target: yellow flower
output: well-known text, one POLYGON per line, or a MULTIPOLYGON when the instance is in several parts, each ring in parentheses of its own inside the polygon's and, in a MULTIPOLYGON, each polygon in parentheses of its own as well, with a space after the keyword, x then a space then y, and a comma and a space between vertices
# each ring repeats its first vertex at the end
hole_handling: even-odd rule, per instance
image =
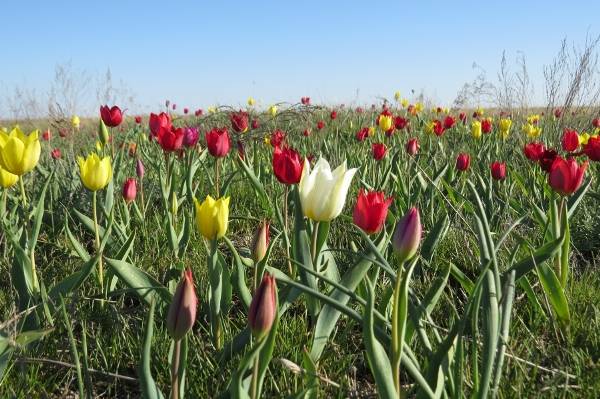
POLYGON ((268 135, 264 137, 264 144, 266 145, 270 145, 270 135, 269 137, 268 135))
POLYGON ((83 184, 89 191, 97 191, 106 187, 112 178, 112 168, 110 158, 106 157, 100 159, 98 155, 94 153, 90 153, 86 159, 82 157, 77 157, 77 161, 80 169, 80 176, 83 184))
POLYGON ((73 115, 71 119, 71 124, 74 129, 79 129, 80 125, 80 119, 77 115, 73 115))
POLYGON ((527 123, 530 124, 536 124, 538 123, 540 119, 540 115, 536 114, 533 114, 527 117, 527 123))
POLYGON ((253 106, 255 105, 255 99, 251 97, 249 97, 247 101, 248 106, 252 107, 253 106))
POLYGON ((387 131, 391 129, 393 125, 393 119, 391 115, 385 115, 381 114, 379 117, 379 126, 382 131, 387 131))
POLYGON ((349 128, 352 129, 353 127, 353 122, 351 119, 349 123, 349 128))
POLYGON ((417 102, 415 105, 415 112, 418 113, 422 112, 424 108, 424 106, 421 102, 417 102))
POLYGON ((401 97, 401 95, 400 91, 396 91, 394 94, 394 97, 396 101, 399 101, 401 97))
POLYGON ((541 133, 541 128, 530 123, 528 123, 523 125, 522 130, 523 132, 527 134, 528 138, 537 138, 541 133))
POLYGON ((276 105, 271 105, 268 110, 269 113, 274 117, 277 113, 278 109, 276 105))
POLYGON ((592 136, 586 132, 582 132, 579 136, 579 144, 582 145, 586 145, 592 136))
POLYGON ((13 174, 6 171, 0 166, 0 187, 1 187, 5 189, 9 188, 15 184, 16 184, 19 178, 18 176, 13 174))
POLYGON ((476 120, 474 120, 471 124, 471 133, 474 139, 480 139, 482 135, 482 126, 480 121, 476 120))
POLYGON ((370 128, 369 126, 369 136, 374 136, 376 131, 375 127, 371 126, 370 128))
POLYGON ((212 114, 216 113, 216 108, 215 106, 211 106, 209 107, 208 108, 208 112, 212 114))
POLYGON ((220 238, 225 236, 228 227, 229 207, 229 197, 221 198, 217 200, 208 195, 202 204, 196 199, 194 199, 196 212, 196 224, 199 231, 205 238, 210 240, 220 238))
POLYGON ((476 115, 481 116, 485 115, 484 114, 484 109, 481 107, 479 105, 475 111, 476 115))
POLYGON ((22 132, 19 127, 15 127, 10 133, 0 132, 0 166, 9 173, 20 176, 34 169, 39 160, 41 149, 40 142, 38 136, 39 132, 36 130, 27 135, 22 132))
POLYGON ((430 121, 426 123, 425 128, 425 132, 428 134, 433 134, 435 126, 435 123, 432 121, 430 121))
POLYGON ((403 108, 406 108, 409 104, 409 100, 405 98, 404 97, 401 101, 401 104, 403 108))
POLYGON ((500 135, 501 133, 503 139, 507 138, 510 132, 510 129, 512 125, 512 120, 507 118, 505 119, 500 119, 499 123, 499 127, 500 135))
POLYGON ((96 141, 95 146, 97 151, 100 152, 103 146, 102 142, 98 141, 96 141))

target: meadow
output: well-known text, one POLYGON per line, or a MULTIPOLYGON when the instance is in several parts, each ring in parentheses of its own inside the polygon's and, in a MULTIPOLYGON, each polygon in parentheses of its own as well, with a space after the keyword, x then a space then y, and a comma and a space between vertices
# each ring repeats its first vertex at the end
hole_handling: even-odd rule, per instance
POLYGON ((596 107, 527 109, 450 109, 407 101, 398 93, 393 99, 364 107, 318 105, 305 96, 298 102, 259 107, 251 98, 243 109, 221 106, 203 110, 183 110, 170 103, 150 115, 128 115, 115 105, 103 106, 96 118, 42 119, 4 126, 0 138, 0 288, 0 397, 48 397, 249 398, 384 397, 454 398, 597 397, 600 390, 600 183, 600 121, 596 107))

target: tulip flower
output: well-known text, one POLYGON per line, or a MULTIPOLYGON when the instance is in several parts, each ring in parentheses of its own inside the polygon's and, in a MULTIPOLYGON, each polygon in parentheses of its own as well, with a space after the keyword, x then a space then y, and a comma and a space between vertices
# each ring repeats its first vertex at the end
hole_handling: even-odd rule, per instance
POLYGON ((317 123, 317 128, 318 130, 322 130, 325 126, 325 122, 321 120, 320 119, 317 123))
POLYGON ((11 187, 17 183, 20 177, 7 171, 3 169, 1 165, 0 166, 0 187, 6 189, 11 187))
POLYGON ((564 151, 570 152, 574 152, 579 146, 579 136, 575 130, 568 129, 564 129, 563 135, 561 139, 562 147, 564 151))
POLYGON ((373 143, 372 146, 372 153, 373 157, 376 161, 380 161, 381 160, 385 157, 387 150, 386 146, 382 143, 373 143))
POLYGON ((229 151, 231 146, 230 138, 228 132, 226 128, 214 128, 205 133, 205 138, 208 150, 211 155, 218 158, 225 157, 229 151))
POLYGON ((183 108, 183 113, 186 114, 190 113, 189 112, 189 109, 186 107, 183 108))
POLYGON ((504 118, 499 120, 499 130, 501 135, 503 139, 507 138, 510 132, 510 129, 512 125, 512 120, 507 118, 504 118))
POLYGON ((271 105, 268 110, 269 114, 273 117, 275 117, 277 113, 278 109, 279 108, 275 105, 271 105))
POLYGON ((330 117, 331 120, 335 120, 337 117, 337 113, 334 109, 332 112, 331 110, 330 117))
POLYGON ((255 231, 251 244, 252 257, 255 263, 261 262, 266 255, 270 240, 270 226, 269 222, 265 220, 259 225, 255 231))
POLYGON ((112 178, 112 169, 110 157, 99 158, 97 154, 91 152, 86 159, 78 156, 77 160, 80 170, 80 177, 83 184, 87 189, 93 192, 100 190, 106 187, 112 178))
POLYGON ((248 317, 249 326, 254 337, 261 339, 267 335, 270 331, 277 314, 277 291, 275 278, 270 273, 265 273, 259 287, 255 292, 250 305, 248 317))
POLYGON ((394 250, 401 262, 405 262, 413 257, 416 253, 419 247, 422 233, 422 228, 419 211, 416 207, 412 207, 397 223, 392 238, 392 243, 394 250))
POLYGON ((387 132, 393 129, 394 125, 393 122, 394 122, 392 114, 387 110, 385 110, 378 116, 377 120, 377 124, 380 128, 382 131, 387 132))
POLYGON ((192 271, 188 269, 184 271, 183 277, 177 286, 170 305, 168 311, 166 323, 167 331, 174 340, 181 340, 193 326, 195 322, 198 302, 194 286, 192 271))
POLYGON ((141 124, 142 120, 142 117, 140 116, 135 116, 135 123, 137 124, 141 124))
POLYGON ((401 130, 407 127, 409 122, 409 120, 400 116, 398 116, 394 118, 394 125, 395 129, 400 130, 401 130))
POLYGON ((525 145, 523 149, 524 155, 530 160, 536 162, 540 160, 545 150, 544 144, 540 142, 533 142, 525 145))
POLYGON ((588 160, 579 165, 575 159, 571 158, 565 160, 558 155, 553 162, 548 175, 548 182, 552 189, 562 196, 567 196, 573 194, 580 186, 583 180, 585 172, 588 166, 588 160))
POLYGON ((540 119, 540 115, 536 114, 532 114, 527 117, 527 123, 533 125, 537 125, 540 119))
POLYGON ((41 151, 41 147, 38 136, 38 131, 36 130, 26 135, 16 126, 10 133, 0 132, 0 166, 7 172, 20 176, 34 169, 38 163, 41 151))
POLYGON ((161 113, 157 115, 153 113, 150 114, 149 121, 149 128, 151 131, 152 135, 156 137, 159 133, 161 129, 166 129, 170 130, 171 126, 171 119, 168 113, 161 112, 161 113))
POLYGON ((272 164, 274 173, 277 179, 282 183, 288 185, 300 183, 304 163, 302 158, 298 152, 291 148, 285 147, 282 148, 278 146, 274 148, 272 164))
POLYGON ((46 129, 42 134, 42 139, 45 141, 47 141, 51 140, 52 136, 51 131, 48 129, 46 129))
POLYGON ((490 165, 491 173, 493 179, 500 181, 505 179, 506 175, 506 163, 502 162, 495 161, 490 165))
POLYGON ((54 148, 51 152, 51 157, 56 160, 61 159, 62 155, 61 150, 58 148, 54 148))
POLYGON ((194 113, 195 116, 198 117, 203 115, 203 110, 201 109, 197 109, 194 113))
POLYGON ((594 118, 592 122, 592 126, 595 128, 600 128, 600 118, 594 118))
POLYGON ((71 119, 71 124, 74 129, 79 129, 80 127, 80 119, 77 115, 73 115, 71 119))
POLYGON ((456 119, 452 116, 449 115, 444 118, 443 125, 444 129, 450 129, 455 125, 456 119))
POLYGON ((260 124, 258 120, 254 119, 253 119, 251 123, 251 129, 253 129, 254 130, 259 128, 260 126, 260 124))
POLYGON ((523 132, 527 134, 528 138, 532 139, 535 138, 539 137, 541 133, 541 128, 538 126, 531 123, 526 123, 528 124, 524 124, 522 128, 523 132))
POLYGON ((409 139, 406 144, 406 152, 411 156, 413 156, 417 154, 419 149, 419 143, 417 137, 412 137, 414 138, 409 139))
POLYGON ((558 119, 560 118, 562 114, 562 110, 560 108, 556 108, 554 111, 554 116, 557 120, 558 119))
POLYGON ((482 125, 480 121, 476 120, 474 120, 471 124, 471 135, 476 139, 480 139, 482 135, 482 125))
POLYGON ((442 122, 436 119, 436 120, 433 121, 433 131, 435 134, 435 135, 439 137, 443 135, 445 131, 444 124, 443 126, 442 122))
POLYGON ((124 183, 122 191, 122 195, 127 204, 134 202, 137 194, 137 184, 136 179, 132 178, 128 178, 124 183))
POLYGON ((397 101, 399 101, 401 97, 401 95, 400 91, 396 91, 394 94, 394 99, 397 101))
POLYGON ((305 159, 302 175, 299 185, 300 202, 305 216, 315 221, 330 221, 338 216, 343 209, 349 187, 353 177, 357 170, 355 168, 347 170, 346 160, 332 172, 329 163, 321 157, 317 162, 312 173, 308 159, 305 159))
POLYGON ((253 97, 249 97, 247 101, 248 106, 252 107, 253 106, 255 105, 255 99, 253 97))
POLYGON ((364 127, 357 132, 355 138, 360 142, 364 141, 369 135, 369 129, 368 127, 364 127))
POLYGON ((162 149, 166 152, 172 152, 180 150, 182 148, 184 137, 185 132, 184 128, 176 128, 172 126, 168 129, 163 127, 158 130, 157 140, 162 149))
POLYGON ((270 145, 275 148, 282 145, 285 138, 285 134, 282 130, 277 129, 271 134, 270 141, 270 145))
POLYGON ((199 231, 206 239, 211 240, 221 238, 225 235, 228 226, 229 210, 229 197, 220 198, 216 201, 209 194, 201 204, 197 199, 194 199, 196 212, 196 224, 199 231))
POLYGON ((145 168, 143 163, 141 159, 138 158, 136 162, 136 174, 137 176, 140 180, 143 179, 143 178, 145 174, 145 168))
POLYGON ((470 158, 469 154, 465 153, 461 153, 457 156, 455 168, 459 171, 467 171, 470 165, 470 158))
POLYGON ((385 194, 382 192, 376 192, 374 191, 365 193, 363 189, 360 189, 355 207, 353 213, 353 222, 364 231, 368 234, 373 234, 379 232, 384 225, 387 215, 388 209, 393 200, 392 197, 385 198, 385 194))
POLYGON ((302 97, 301 100, 301 104, 306 105, 310 105, 310 97, 302 97))
POLYGON ((249 118, 248 113, 240 110, 241 111, 230 113, 230 119, 233 130, 239 133, 244 133, 248 131, 249 118))
POLYGON ((120 108, 116 105, 110 108, 106 105, 100 107, 100 113, 102 121, 109 127, 115 127, 121 124, 122 120, 122 112, 120 108))
POLYGON ((557 156, 558 158, 558 153, 553 149, 545 149, 542 154, 538 161, 542 170, 543 170, 547 173, 549 173, 553 163, 556 158, 557 156))
POLYGON ((199 139, 199 133, 197 128, 193 127, 186 127, 184 130, 183 145, 188 148, 190 148, 195 147, 199 139))
POLYGON ((487 134, 491 133, 493 125, 492 126, 492 122, 493 122, 491 118, 485 118, 481 120, 481 127, 482 133, 487 134))
POLYGON ((600 137, 591 137, 588 141, 584 146, 583 148, 583 152, 587 155, 590 160, 595 161, 600 161, 600 137))

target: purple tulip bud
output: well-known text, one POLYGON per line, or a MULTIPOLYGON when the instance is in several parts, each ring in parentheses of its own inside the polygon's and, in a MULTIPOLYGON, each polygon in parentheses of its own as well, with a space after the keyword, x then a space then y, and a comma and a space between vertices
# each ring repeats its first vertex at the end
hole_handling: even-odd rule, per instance
POLYGON ((183 279, 179 282, 168 311, 166 325, 169 333, 173 339, 178 340, 184 337, 187 332, 192 328, 196 318, 197 304, 198 300, 195 291, 192 273, 188 268, 184 273, 183 279))
POLYGON ((141 159, 138 158, 137 160, 136 167, 136 174, 137 176, 140 180, 143 179, 145 173, 145 169, 141 159))
POLYGON ((269 273, 265 273, 260 285, 253 296, 249 311, 249 325, 253 335, 258 339, 263 337, 268 334, 271 329, 277 313, 277 305, 276 282, 273 276, 269 273))
POLYGON ((191 127, 186 127, 184 133, 183 144, 187 147, 194 147, 197 143, 199 139, 199 133, 197 128, 191 127))
POLYGON ((412 258, 417 252, 421 238, 422 232, 422 228, 420 220, 419 210, 415 207, 412 207, 397 224, 392 239, 392 243, 395 251, 400 259, 402 263, 412 258))

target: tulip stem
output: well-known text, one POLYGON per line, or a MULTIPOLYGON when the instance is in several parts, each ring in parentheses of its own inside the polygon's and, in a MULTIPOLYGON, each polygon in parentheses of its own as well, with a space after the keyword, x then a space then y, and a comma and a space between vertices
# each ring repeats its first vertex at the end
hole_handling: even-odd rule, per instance
POLYGON ((216 197, 219 198, 220 196, 220 158, 216 158, 215 165, 216 185, 215 183, 216 193, 216 197))
MULTIPOLYGON (((284 215, 284 228, 285 234, 286 238, 289 231, 288 205, 289 186, 285 185, 283 209, 284 215)), ((294 276, 293 272, 292 265, 290 258, 290 254, 289 245, 286 245, 286 256, 288 265, 288 269, 290 276, 294 276)))
POLYGON ((315 220, 313 227, 312 241, 311 250, 312 261, 313 265, 313 269, 316 271, 318 270, 317 265, 317 260, 318 256, 317 251, 318 240, 319 226, 319 222, 315 220))
POLYGON ((403 270, 403 263, 402 263, 397 274, 393 296, 392 321, 392 369, 394 385, 399 398, 401 393, 400 376, 400 365, 402 346, 400 340, 401 338, 398 330, 400 321, 399 318, 400 295, 403 270))
POLYGON ((0 206, 0 217, 3 217, 5 212, 6 212, 7 201, 7 197, 8 189, 4 188, 2 189, 3 193, 2 198, 2 202, 0 206))
POLYGON ((97 193, 95 190, 92 195, 93 215, 95 234, 95 244, 98 255, 99 253, 98 266, 98 279, 102 294, 104 292, 103 265, 102 255, 100 252, 100 245, 99 228, 97 214, 97 193))
POLYGON ((253 368, 251 384, 250 391, 251 399, 256 399, 258 396, 258 382, 259 364, 260 356, 258 355, 256 356, 255 356, 253 368))
POLYGON ((19 176, 19 180, 20 186, 21 196, 23 204, 24 211, 27 206, 27 199, 24 184, 22 176, 19 176))
POLYGON ((174 346, 173 353, 171 361, 171 399, 179 399, 179 369, 181 346, 181 340, 179 339, 174 341, 174 346))

